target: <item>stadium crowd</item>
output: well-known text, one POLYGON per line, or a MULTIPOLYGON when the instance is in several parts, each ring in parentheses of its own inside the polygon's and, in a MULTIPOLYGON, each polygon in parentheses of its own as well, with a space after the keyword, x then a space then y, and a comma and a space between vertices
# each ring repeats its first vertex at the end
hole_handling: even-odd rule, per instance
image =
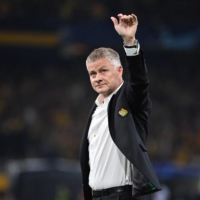
MULTIPOLYGON (((116 49, 122 54, 122 47, 117 43, 107 22, 110 16, 115 16, 119 13, 134 13, 138 16, 139 22, 138 36, 145 53, 150 76, 150 93, 153 104, 149 122, 150 126, 147 147, 150 156, 154 163, 170 162, 179 165, 199 166, 200 158, 200 106, 198 101, 200 97, 199 91, 200 87, 198 68, 200 33, 199 22, 200 14, 199 10, 200 1, 194 0, 175 0, 171 2, 164 0, 142 0, 138 1, 126 0, 87 0, 83 1, 77 0, 59 0, 55 1, 41 0, 0 0, 0 7, 0 134, 0 173, 5 171, 3 164, 10 159, 18 160, 28 158, 62 158, 78 160, 80 142, 88 112, 96 97, 90 85, 85 65, 85 59, 90 50, 105 44, 116 49), (17 42, 13 44, 4 42, 1 36, 5 37, 7 31, 12 33, 25 32, 53 32, 58 38, 58 45, 48 48, 29 46, 17 46, 17 42), (83 29, 80 35, 79 29, 83 29)), ((187 193, 186 189, 180 189, 172 193, 183 191, 187 193)), ((0 174, 0 182, 4 179, 0 174)), ((0 200, 2 191, 0 187, 0 200)))
MULTIPOLYGON (((198 56, 195 51, 186 51, 193 46, 198 50, 199 39, 198 19, 197 15, 198 1, 177 0, 169 4, 168 1, 148 0, 137 1, 133 4, 131 0, 124 1, 120 0, 114 1, 84 1, 61 0, 50 3, 46 0, 35 0, 28 2, 24 0, 2 0, 0 4, 0 21, 3 26, 10 21, 24 19, 40 18, 45 20, 49 18, 67 22, 84 21, 103 21, 111 15, 115 15, 119 12, 135 12, 142 22, 141 29, 141 34, 145 35, 147 28, 152 35, 147 39, 151 47, 157 34, 165 33, 163 43, 158 43, 161 51, 164 44, 180 44, 180 48, 185 47, 183 51, 164 51, 160 53, 152 47, 147 54, 150 63, 151 87, 151 93, 153 104, 153 109, 150 121, 150 138, 148 144, 150 153, 153 159, 173 160, 187 162, 193 159, 198 159, 200 139, 200 120, 198 100, 199 83, 197 72, 197 66, 193 58, 198 56), (169 25, 175 37, 177 31, 180 35, 175 39, 166 35, 169 25), (190 46, 191 42, 190 38, 195 38, 196 45, 190 46), (181 41, 180 32, 186 33, 181 41), (187 62, 183 61, 183 56, 188 58, 187 62), (188 17, 188 10, 190 10, 190 17, 188 17), (194 32, 186 34, 189 30, 194 32)), ((78 62, 75 56, 70 64, 64 65, 46 64, 36 68, 30 67, 28 61, 25 65, 17 64, 2 64, 0 70, 0 138, 1 158, 14 158, 56 156, 74 159, 78 159, 78 149, 86 114, 95 98, 95 94, 91 92, 87 74, 85 70, 83 61, 78 62), (77 70, 73 71, 76 64, 77 70)))
MULTIPOLYGON (((88 111, 92 103, 95 99, 96 95, 91 88, 86 70, 84 61, 75 58, 73 64, 59 65, 48 65, 35 68, 27 65, 21 66, 5 66, 1 68, 0 91, 0 136, 1 158, 53 157, 61 157, 71 159, 78 159, 78 152, 80 140, 82 134, 88 111)), ((199 89, 198 70, 195 64, 195 57, 188 53, 169 53, 167 58, 164 57, 166 52, 161 53, 157 52, 147 52, 147 63, 149 67, 151 84, 150 83, 151 96, 153 107, 150 119, 150 128, 149 139, 147 144, 150 155, 154 160, 165 161, 173 161, 183 163, 194 162, 198 162, 200 150, 200 107, 198 102, 199 96, 199 89), (180 60, 183 55, 191 56, 189 63, 180 60), (177 63, 170 63, 176 57, 177 63), (190 69, 187 64, 191 65, 190 69)))

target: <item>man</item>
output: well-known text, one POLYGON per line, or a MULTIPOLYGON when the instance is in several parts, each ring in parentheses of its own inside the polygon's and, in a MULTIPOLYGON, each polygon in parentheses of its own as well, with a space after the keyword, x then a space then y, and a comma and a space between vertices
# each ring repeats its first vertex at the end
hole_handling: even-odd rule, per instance
POLYGON ((138 23, 137 18, 134 14, 128 15, 118 14, 119 22, 116 18, 111 17, 116 31, 122 38, 124 42, 124 46, 129 74, 130 78, 127 82, 123 80, 122 76, 123 72, 118 53, 109 48, 103 48, 95 49, 88 57, 86 61, 87 68, 93 89, 99 94, 90 113, 83 137, 80 150, 80 159, 82 172, 84 196, 85 200, 100 200, 119 199, 128 200, 133 199, 148 200, 150 193, 160 190, 160 185, 150 162, 145 145, 148 129, 148 118, 151 107, 151 102, 149 98, 148 85, 149 83, 148 74, 143 55, 139 44, 135 38, 138 23))

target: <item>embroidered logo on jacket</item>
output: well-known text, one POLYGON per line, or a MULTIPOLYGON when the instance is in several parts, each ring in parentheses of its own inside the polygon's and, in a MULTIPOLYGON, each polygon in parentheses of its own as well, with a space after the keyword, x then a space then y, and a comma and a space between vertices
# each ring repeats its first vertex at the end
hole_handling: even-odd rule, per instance
POLYGON ((127 115, 128 113, 128 111, 126 109, 122 108, 121 108, 118 113, 123 117, 127 115))

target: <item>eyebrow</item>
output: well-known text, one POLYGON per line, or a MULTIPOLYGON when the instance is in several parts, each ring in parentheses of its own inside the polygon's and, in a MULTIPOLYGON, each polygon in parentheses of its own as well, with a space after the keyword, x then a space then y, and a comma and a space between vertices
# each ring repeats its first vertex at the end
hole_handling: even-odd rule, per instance
MULTIPOLYGON (((100 67, 97 71, 102 70, 104 68, 108 68, 105 66, 100 67)), ((89 74, 93 72, 97 72, 93 70, 92 71, 88 71, 89 74)))
POLYGON ((88 74, 95 73, 97 72, 94 71, 88 71, 88 74))

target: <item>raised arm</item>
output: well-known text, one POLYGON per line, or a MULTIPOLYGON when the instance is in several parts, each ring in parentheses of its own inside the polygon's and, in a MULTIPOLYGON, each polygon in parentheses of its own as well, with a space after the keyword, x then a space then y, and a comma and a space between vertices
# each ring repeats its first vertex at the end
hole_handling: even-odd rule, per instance
MULTIPOLYGON (((151 102, 149 96, 149 80, 147 68, 145 62, 141 49, 137 54, 130 56, 126 56, 127 65, 129 72, 129 78, 128 85, 126 88, 126 94, 132 113, 138 132, 144 142, 145 142, 147 137, 148 131, 148 118, 151 108, 151 102)), ((111 16, 111 20, 113 21, 116 32, 121 36, 124 41, 125 46, 132 47, 136 44, 136 39, 135 37, 137 29, 138 23, 137 17, 133 14, 129 15, 118 14, 119 21, 115 18, 111 16)), ((128 49, 134 49, 130 48, 128 49)))

